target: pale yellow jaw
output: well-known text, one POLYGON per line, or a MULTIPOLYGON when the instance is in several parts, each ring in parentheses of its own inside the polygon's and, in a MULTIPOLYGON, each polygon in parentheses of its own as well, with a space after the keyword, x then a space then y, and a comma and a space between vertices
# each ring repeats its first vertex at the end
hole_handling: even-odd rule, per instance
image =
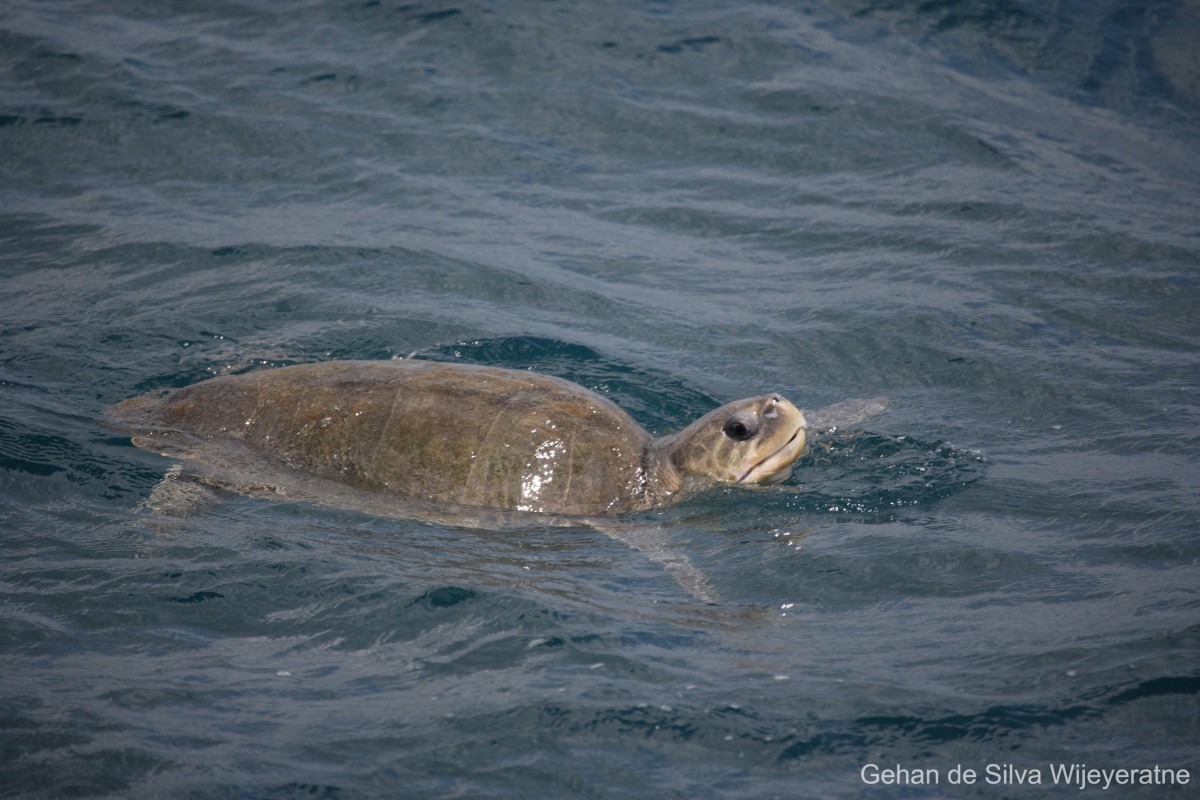
POLYGON ((787 479, 791 473, 791 467, 804 449, 806 442, 806 425, 802 416, 800 424, 789 439, 781 446, 746 470, 737 480, 737 484, 773 484, 787 479))

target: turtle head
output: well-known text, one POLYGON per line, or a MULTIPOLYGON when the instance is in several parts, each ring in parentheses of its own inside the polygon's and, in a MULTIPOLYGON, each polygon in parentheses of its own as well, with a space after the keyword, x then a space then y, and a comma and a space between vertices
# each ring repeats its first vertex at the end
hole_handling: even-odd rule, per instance
POLYGON ((746 485, 779 483, 790 475, 792 465, 805 448, 806 421, 804 415, 787 399, 776 393, 729 403, 707 414, 678 433, 655 442, 663 460, 668 461, 678 479, 667 483, 682 483, 689 478, 746 485))

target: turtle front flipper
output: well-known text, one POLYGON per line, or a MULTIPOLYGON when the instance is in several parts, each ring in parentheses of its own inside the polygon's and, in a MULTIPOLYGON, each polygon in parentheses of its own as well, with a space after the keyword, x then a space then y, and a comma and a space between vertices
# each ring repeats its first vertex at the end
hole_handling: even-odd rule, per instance
POLYGON ((656 525, 621 524, 610 520, 591 520, 592 527, 637 550, 656 563, 662 565, 684 590, 703 603, 715 606, 719 601, 718 596, 702 572, 694 566, 686 554, 671 546, 667 539, 667 532, 663 527, 656 525))
POLYGON ((807 429, 810 435, 824 435, 858 424, 886 410, 888 405, 886 398, 877 397, 866 399, 852 399, 844 401, 812 411, 804 412, 807 423, 807 429))
POLYGON ((140 501, 135 508, 139 511, 146 510, 158 517, 180 518, 190 516, 195 512, 215 503, 222 496, 222 491, 202 481, 198 476, 188 473, 178 463, 170 467, 162 479, 156 484, 147 497, 140 501))

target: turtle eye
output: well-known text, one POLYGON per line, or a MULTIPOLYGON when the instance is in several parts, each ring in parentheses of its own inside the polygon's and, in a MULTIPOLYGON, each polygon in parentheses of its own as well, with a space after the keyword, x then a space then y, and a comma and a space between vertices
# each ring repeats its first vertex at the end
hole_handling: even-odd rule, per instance
POLYGON ((758 430, 758 423, 756 417, 746 414, 738 414, 727 420, 723 426, 723 431, 726 436, 737 441, 744 441, 754 436, 758 430))

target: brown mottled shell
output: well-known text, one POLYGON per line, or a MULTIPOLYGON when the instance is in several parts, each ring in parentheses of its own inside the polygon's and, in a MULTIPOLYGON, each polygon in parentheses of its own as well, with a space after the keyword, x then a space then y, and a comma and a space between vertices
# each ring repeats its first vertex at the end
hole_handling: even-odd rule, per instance
POLYGON ((644 507, 642 463, 650 435, 614 403, 571 382, 535 373, 479 366, 407 360, 386 362, 337 361, 294 366, 215 378, 164 395, 143 395, 113 406, 108 417, 118 427, 135 435, 135 444, 216 467, 230 446, 246 448, 264 463, 413 502, 450 504, 573 515, 608 515, 644 507))

